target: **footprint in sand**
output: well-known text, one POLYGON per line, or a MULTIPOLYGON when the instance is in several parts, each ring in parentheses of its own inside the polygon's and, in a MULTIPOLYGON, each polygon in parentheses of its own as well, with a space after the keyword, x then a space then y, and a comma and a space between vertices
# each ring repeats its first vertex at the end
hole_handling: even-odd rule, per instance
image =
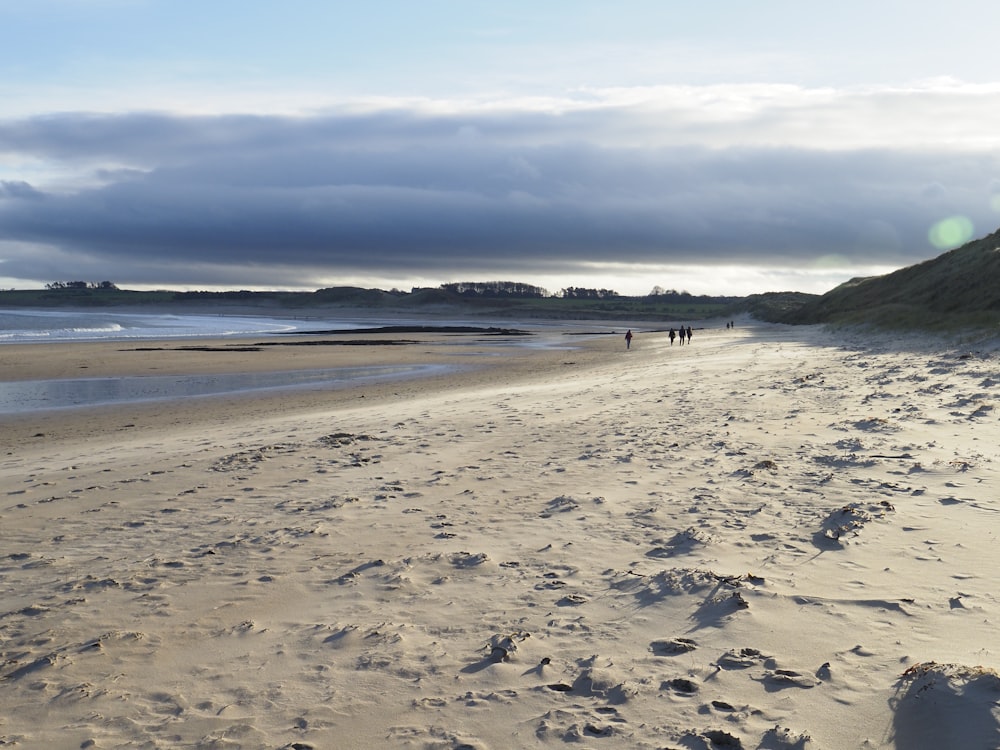
POLYGON ((667 640, 654 641, 650 644, 650 648, 654 655, 661 656, 674 656, 690 652, 696 649, 697 645, 695 641, 687 638, 678 637, 673 639, 667 640))
POLYGON ((662 541, 650 551, 646 553, 647 557, 660 558, 667 558, 679 555, 689 554, 702 547, 712 543, 713 539, 711 535, 693 527, 691 527, 683 531, 677 532, 670 540, 662 541))
POLYGON ((686 678, 676 678, 671 680, 663 681, 660 686, 661 690, 670 690, 683 695, 692 695, 699 691, 698 686, 690 680, 686 678))
POLYGON ((749 668, 763 663, 772 657, 766 656, 756 649, 747 647, 739 650, 731 650, 722 655, 715 663, 717 667, 727 670, 740 670, 749 668))
POLYGON ((898 679, 896 696, 891 702, 894 712, 891 731, 895 747, 953 747, 958 737, 966 747, 992 747, 996 745, 997 728, 996 707, 997 696, 1000 691, 1000 676, 992 669, 980 666, 968 666, 957 664, 942 664, 931 661, 916 664, 907 669, 898 679))
POLYGON ((885 499, 877 503, 867 503, 855 502, 845 505, 831 513, 824 522, 821 529, 813 535, 813 544, 821 549, 842 548, 849 539, 856 537, 865 526, 874 521, 885 517, 891 512, 895 510, 892 504, 885 499))

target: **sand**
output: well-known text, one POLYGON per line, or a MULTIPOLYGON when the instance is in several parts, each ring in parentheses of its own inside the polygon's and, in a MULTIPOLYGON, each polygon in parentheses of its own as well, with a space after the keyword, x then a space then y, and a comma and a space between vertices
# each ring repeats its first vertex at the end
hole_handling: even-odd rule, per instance
POLYGON ((1000 746, 995 549, 1000 523, 998 488, 1000 361, 993 349, 939 348, 886 338, 845 341, 817 328, 752 325, 700 329, 683 349, 639 327, 629 352, 619 336, 596 337, 574 350, 524 351, 479 345, 477 358, 440 336, 400 348, 328 347, 324 352, 128 352, 110 346, 34 347, 30 359, 6 355, 0 377, 45 376, 218 368, 279 368, 388 360, 466 363, 476 368, 424 380, 314 392, 82 410, 32 420, 4 418, 0 494, 0 745, 31 748, 698 748, 992 748, 1000 746))

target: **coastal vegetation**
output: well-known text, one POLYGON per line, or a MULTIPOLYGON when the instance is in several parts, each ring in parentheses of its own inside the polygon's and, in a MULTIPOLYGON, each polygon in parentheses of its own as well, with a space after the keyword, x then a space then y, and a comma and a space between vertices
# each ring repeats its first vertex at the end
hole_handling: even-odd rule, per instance
POLYGON ((45 289, 0 291, 0 308, 41 308, 56 307, 101 308, 120 306, 172 307, 180 310, 186 307, 212 308, 222 312, 238 307, 255 307, 273 311, 280 310, 290 311, 321 308, 348 308, 390 311, 405 310, 412 312, 459 309, 466 313, 496 316, 579 319, 584 318, 697 320, 727 313, 740 298, 703 296, 657 288, 649 295, 637 297, 623 296, 611 290, 570 288, 553 295, 541 288, 515 282, 466 282, 430 288, 415 288, 410 291, 370 289, 346 286, 325 288, 310 292, 288 291, 142 291, 123 289, 110 282, 96 284, 71 282, 48 284, 45 289))
POLYGON ((926 261, 882 276, 852 279, 821 296, 784 293, 759 295, 748 298, 741 303, 744 310, 761 320, 793 324, 816 324, 865 325, 898 330, 921 330, 996 329, 1000 322, 1000 230, 926 261))

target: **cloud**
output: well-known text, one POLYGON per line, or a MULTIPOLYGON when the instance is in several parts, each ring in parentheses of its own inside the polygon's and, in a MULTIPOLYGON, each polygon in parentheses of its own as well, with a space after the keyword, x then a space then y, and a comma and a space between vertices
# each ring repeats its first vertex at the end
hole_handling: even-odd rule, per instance
MULTIPOLYGON (((839 257, 845 265, 905 265, 933 255, 927 230, 942 217, 965 216, 982 234, 995 228, 991 203, 1000 167, 989 127, 929 145, 930 126, 910 125, 894 139, 875 113, 901 118, 921 113, 940 92, 929 88, 907 98, 896 92, 840 94, 783 87, 748 87, 734 91, 709 88, 602 92, 576 98, 491 105, 441 101, 294 115, 56 114, 0 122, 0 154, 51 165, 51 177, 0 182, 0 237, 4 276, 29 279, 108 278, 121 284, 316 286, 316 279, 348 275, 441 277, 484 275, 531 279, 533 274, 568 273, 604 262, 666 266, 715 264, 806 269, 839 257)), ((954 92, 950 112, 996 96, 992 89, 954 92)), ((952 130, 978 128, 966 121, 952 130)))
POLYGON ((15 199, 34 200, 42 198, 43 194, 28 183, 24 181, 4 181, 0 180, 0 200, 7 198, 15 199))

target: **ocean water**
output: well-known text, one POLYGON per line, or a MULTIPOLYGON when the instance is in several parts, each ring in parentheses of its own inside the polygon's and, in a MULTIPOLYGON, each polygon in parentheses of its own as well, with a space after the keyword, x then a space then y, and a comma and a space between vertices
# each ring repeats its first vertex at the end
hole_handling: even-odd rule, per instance
MULTIPOLYGON (((0 310, 0 360, 5 356, 4 344, 15 344, 216 338, 266 337, 298 332, 350 330, 358 328, 413 324, 448 325, 485 325, 481 322, 400 320, 396 318, 308 319, 277 318, 265 316, 125 313, 114 311, 0 310)), ((37 381, 0 382, 0 415, 143 401, 157 401, 267 390, 336 387, 351 383, 426 376, 441 371, 441 366, 357 367, 295 372, 244 373, 204 376, 154 376, 99 378, 79 378, 37 381)), ((518 346, 539 345, 532 337, 514 337, 508 344, 518 346)), ((456 346, 473 341, 456 339, 456 346)))
MULTIPOLYGON (((240 336, 286 333, 320 326, 314 321, 299 321, 265 317, 222 315, 186 315, 123 313, 111 311, 75 312, 56 310, 0 310, 0 344, 141 339, 168 339, 240 336)), ((327 328, 340 327, 336 321, 328 321, 321 324, 327 328)))
MULTIPOLYGON (((99 378, 80 378, 34 381, 0 382, 0 414, 24 414, 36 411, 147 401, 157 401, 280 389, 331 388, 351 383, 424 376, 432 373, 436 368, 426 367, 357 367, 307 371, 187 376, 154 376, 99 378)), ((4 344, 56 343, 110 341, 261 337, 313 330, 347 330, 373 324, 369 321, 290 319, 259 316, 120 313, 115 311, 1 310, 0 315, 0 358, 5 357, 4 344)))
POLYGON ((300 371, 228 374, 57 379, 53 380, 0 382, 0 414, 26 414, 34 412, 125 403, 161 401, 277 390, 328 389, 359 382, 374 382, 431 375, 449 369, 443 365, 357 367, 300 371))
MULTIPOLYGON (((497 346, 507 343, 522 347, 565 347, 565 334, 582 325, 564 321, 533 320, 529 322, 508 320, 498 322, 479 319, 402 317, 386 314, 358 317, 302 318, 212 314, 158 314, 106 311, 81 311, 0 309, 0 349, 7 343, 53 343, 57 342, 218 338, 262 336, 323 331, 349 331, 353 329, 411 325, 488 327, 492 325, 532 331, 533 336, 511 338, 508 342, 494 341, 497 346)), ((609 333, 625 326, 609 324, 595 327, 609 333)), ((588 323, 583 328, 592 332, 596 325, 588 323)))

